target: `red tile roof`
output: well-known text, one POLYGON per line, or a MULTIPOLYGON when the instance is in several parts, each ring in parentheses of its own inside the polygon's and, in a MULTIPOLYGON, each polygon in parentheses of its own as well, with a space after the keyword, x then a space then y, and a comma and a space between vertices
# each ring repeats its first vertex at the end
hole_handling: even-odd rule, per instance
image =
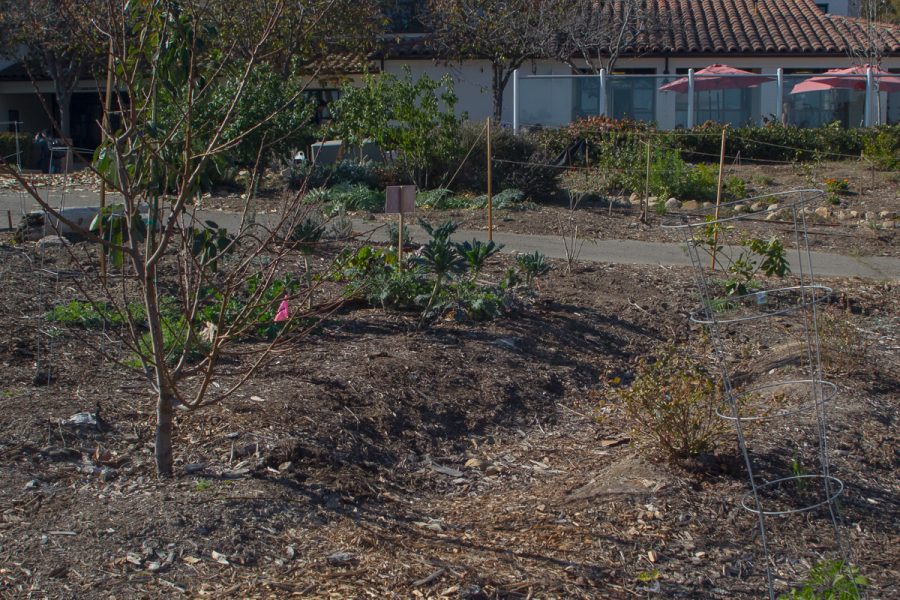
MULTIPOLYGON (((655 17, 648 20, 658 24, 648 28, 622 55, 711 55, 744 54, 780 56, 797 55, 838 55, 859 54, 868 45, 867 24, 861 19, 825 14, 810 0, 647 0, 655 17)), ((386 58, 432 58, 436 55, 425 36, 399 36, 385 44, 382 53, 386 58)), ((900 27, 878 23, 873 26, 873 37, 882 56, 900 54, 900 27)), ((622 10, 622 4, 618 3, 616 10, 622 10)))
MULTIPOLYGON (((660 22, 675 25, 659 27, 643 36, 630 51, 634 53, 717 54, 764 54, 781 55, 804 54, 844 54, 856 52, 868 47, 867 25, 864 20, 825 14, 810 0, 655 0, 652 7, 659 11, 660 22)), ((900 28, 883 24, 874 24, 873 36, 882 54, 900 53, 900 28)))

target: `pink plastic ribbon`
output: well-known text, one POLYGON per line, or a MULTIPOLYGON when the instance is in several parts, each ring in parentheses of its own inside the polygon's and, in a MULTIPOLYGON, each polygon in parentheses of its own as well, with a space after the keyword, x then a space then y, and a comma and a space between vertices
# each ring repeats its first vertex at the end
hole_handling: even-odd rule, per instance
POLYGON ((288 297, 286 294, 284 298, 280 304, 278 310, 274 318, 274 323, 283 322, 289 320, 289 312, 288 297))

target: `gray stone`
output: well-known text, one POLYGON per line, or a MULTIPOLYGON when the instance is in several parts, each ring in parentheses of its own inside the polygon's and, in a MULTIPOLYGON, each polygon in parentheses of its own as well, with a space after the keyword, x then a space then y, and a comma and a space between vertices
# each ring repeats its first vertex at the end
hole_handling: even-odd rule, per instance
POLYGON ((641 200, 639 195, 636 193, 632 193, 629 198, 629 202, 632 204, 640 204, 641 200))
POLYGON ((696 201, 690 200, 682 203, 682 210, 697 210, 700 208, 700 204, 696 201))
POLYGON ((761 202, 756 202, 749 206, 751 207, 750 208, 751 212, 758 212, 766 209, 767 205, 765 203, 761 202))
POLYGON ((681 208, 681 204, 676 198, 672 197, 666 201, 665 206, 667 210, 676 210, 681 208))
POLYGON ((50 235, 44 237, 37 241, 36 246, 38 249, 53 248, 59 248, 71 245, 69 241, 62 237, 54 235, 50 235))
POLYGON ((767 210, 771 212, 777 211, 779 210, 779 206, 776 202, 772 204, 768 205, 767 210))

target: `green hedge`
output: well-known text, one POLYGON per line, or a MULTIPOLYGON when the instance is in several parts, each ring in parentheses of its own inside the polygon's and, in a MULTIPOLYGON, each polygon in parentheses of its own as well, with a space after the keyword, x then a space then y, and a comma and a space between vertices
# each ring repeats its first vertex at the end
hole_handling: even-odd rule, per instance
MULTIPOLYGON (((801 128, 772 122, 763 126, 727 127, 726 155, 733 157, 739 155, 747 160, 776 161, 838 160, 857 158, 866 155, 884 168, 890 168, 900 142, 900 125, 889 125, 866 128, 844 128, 835 123, 817 128, 801 128)), ((631 148, 649 138, 655 146, 676 149, 682 152, 684 158, 696 162, 716 162, 720 149, 722 124, 707 122, 688 130, 658 131, 650 124, 626 120, 617 121, 601 117, 590 117, 573 123, 566 130, 571 141, 582 140, 587 141, 588 155, 631 148)))

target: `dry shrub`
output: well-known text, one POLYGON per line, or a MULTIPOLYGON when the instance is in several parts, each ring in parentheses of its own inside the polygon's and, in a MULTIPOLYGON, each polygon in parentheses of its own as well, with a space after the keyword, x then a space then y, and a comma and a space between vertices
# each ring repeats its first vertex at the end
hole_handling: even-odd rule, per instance
POLYGON ((601 411, 619 410, 639 440, 646 437, 670 459, 680 459, 712 451, 723 436, 731 431, 730 424, 716 414, 716 409, 723 405, 723 395, 719 384, 700 363, 672 344, 664 348, 660 356, 654 360, 640 359, 634 381, 628 387, 613 386, 602 402, 601 411))
POLYGON ((819 312, 817 319, 818 336, 823 368, 826 372, 845 374, 854 374, 871 373, 877 366, 872 348, 874 341, 856 325, 850 313, 832 305, 819 312))

